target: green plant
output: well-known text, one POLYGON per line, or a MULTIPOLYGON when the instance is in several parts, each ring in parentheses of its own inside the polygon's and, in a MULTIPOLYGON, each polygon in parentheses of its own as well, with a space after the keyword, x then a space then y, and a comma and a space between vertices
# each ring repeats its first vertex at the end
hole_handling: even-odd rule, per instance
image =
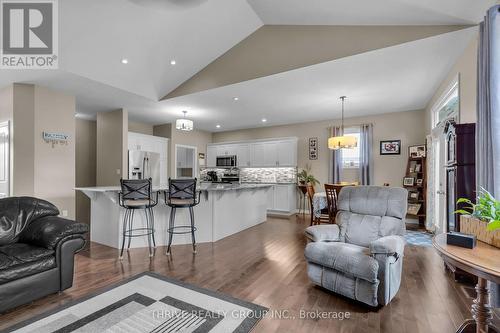
POLYGON ((481 220, 488 222, 487 229, 488 231, 492 231, 500 229, 500 201, 496 200, 489 192, 482 188, 481 189, 477 199, 477 203, 472 203, 469 199, 465 198, 461 198, 457 200, 457 204, 466 204, 470 206, 455 211, 455 213, 466 214, 471 215, 481 220))
POLYGON ((319 182, 310 172, 310 167, 306 165, 306 168, 302 169, 297 175, 298 181, 302 183, 315 185, 318 184, 319 184, 319 182))

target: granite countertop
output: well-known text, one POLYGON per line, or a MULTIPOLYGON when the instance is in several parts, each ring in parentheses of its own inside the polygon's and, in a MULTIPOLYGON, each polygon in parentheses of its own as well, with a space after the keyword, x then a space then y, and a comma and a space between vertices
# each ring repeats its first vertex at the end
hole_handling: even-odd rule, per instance
MULTIPOLYGON (((237 190, 252 189, 273 186, 270 184, 252 184, 248 183, 238 184, 228 184, 218 183, 214 184, 210 183, 203 183, 197 187, 198 190, 205 191, 218 191, 237 190)), ((108 192, 115 192, 117 193, 121 191, 121 186, 98 186, 96 187, 78 187, 74 189, 84 192, 99 192, 103 193, 108 192)), ((164 191, 168 190, 168 185, 164 184, 161 184, 157 186, 153 186, 153 192, 164 191)))

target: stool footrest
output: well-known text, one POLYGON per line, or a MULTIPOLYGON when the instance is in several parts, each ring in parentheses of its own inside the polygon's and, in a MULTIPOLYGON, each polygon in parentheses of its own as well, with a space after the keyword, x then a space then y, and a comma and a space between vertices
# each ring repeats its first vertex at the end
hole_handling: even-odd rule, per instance
POLYGON ((133 229, 130 229, 123 232, 124 236, 129 237, 139 237, 151 235, 154 233, 154 229, 148 228, 137 228, 133 229), (144 232, 142 233, 134 233, 136 232, 144 232))
POLYGON ((197 230, 197 228, 195 227, 191 227, 190 225, 186 225, 184 226, 176 226, 167 229, 167 232, 171 234, 187 234, 197 230), (185 231, 174 231, 177 229, 188 229, 185 231))

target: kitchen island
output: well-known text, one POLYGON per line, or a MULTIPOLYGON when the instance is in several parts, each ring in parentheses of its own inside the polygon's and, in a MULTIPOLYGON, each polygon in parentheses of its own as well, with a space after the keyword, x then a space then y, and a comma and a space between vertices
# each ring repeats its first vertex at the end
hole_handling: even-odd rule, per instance
MULTIPOLYGON (((200 203, 194 208, 196 233, 196 243, 214 242, 266 221, 267 201, 268 191, 272 190, 271 185, 263 184, 216 184, 202 183, 197 189, 201 191, 200 203)), ((91 199, 91 210, 90 241, 116 248, 120 248, 122 234, 124 209, 118 203, 119 186, 112 186, 108 187, 80 187, 75 189, 81 191, 91 199)), ((165 246, 168 242, 167 230, 170 208, 165 203, 163 194, 168 188, 168 184, 167 185, 153 186, 154 196, 159 193, 159 203, 153 208, 155 224, 155 237, 157 246, 165 246)), ((177 209, 176 226, 189 225, 189 213, 187 209, 177 209)), ((191 234, 175 234, 173 240, 173 244, 191 244, 191 234)), ((147 237, 133 237, 131 244, 132 248, 147 247, 147 237)), ((137 211, 134 217, 134 227, 145 226, 144 211, 137 211)))

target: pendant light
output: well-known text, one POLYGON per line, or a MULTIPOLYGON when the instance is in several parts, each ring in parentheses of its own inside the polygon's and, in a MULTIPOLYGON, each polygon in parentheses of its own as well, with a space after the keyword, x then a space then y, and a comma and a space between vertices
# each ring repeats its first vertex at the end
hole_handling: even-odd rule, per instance
POLYGON ((333 150, 344 149, 351 149, 357 147, 357 141, 356 137, 352 136, 344 136, 344 105, 346 96, 341 96, 340 98, 342 102, 342 119, 340 136, 330 137, 328 140, 328 148, 333 150))
POLYGON ((184 117, 176 120, 176 129, 184 131, 192 131, 193 129, 193 121, 186 118, 187 111, 182 111, 184 115, 184 117))

